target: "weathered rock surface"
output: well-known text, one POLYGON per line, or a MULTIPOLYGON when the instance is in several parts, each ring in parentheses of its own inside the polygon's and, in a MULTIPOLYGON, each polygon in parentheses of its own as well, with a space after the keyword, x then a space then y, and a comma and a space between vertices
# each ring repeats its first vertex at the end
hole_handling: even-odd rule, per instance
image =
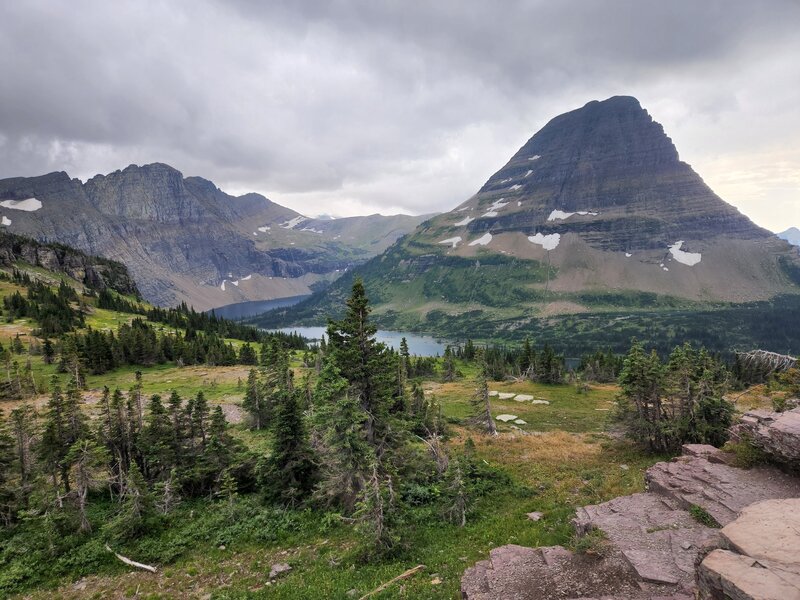
POLYGON ((790 465, 800 469, 800 407, 781 413, 760 410, 748 411, 742 418, 740 422, 732 429, 732 433, 735 438, 744 439, 765 452, 777 461, 790 465))
POLYGON ((791 562, 800 559, 800 480, 768 466, 746 470, 730 466, 731 455, 707 445, 686 445, 682 457, 652 466, 647 473, 648 491, 577 509, 574 525, 579 536, 596 529, 604 533, 608 546, 602 559, 573 554, 561 548, 527 548, 507 546, 492 550, 488 559, 467 570, 462 581, 462 596, 468 600, 508 598, 519 600, 544 600, 570 598, 620 599, 694 598, 698 582, 710 590, 705 597, 712 600, 800 600, 800 573, 791 562), (689 510, 694 506, 699 506, 725 527, 721 530, 698 521, 689 510), (757 595, 757 589, 774 589, 776 595, 757 595), (697 562, 710 551, 703 563, 706 567, 698 573, 697 562))
POLYGON ((800 600, 800 498, 777 500, 768 500, 756 503, 744 509, 738 518, 727 525, 720 532, 720 547, 705 556, 697 571, 698 592, 701 599, 718 600, 800 600))
POLYGON ((646 471, 646 479, 649 490, 673 501, 680 508, 687 510, 694 505, 701 507, 721 525, 725 525, 735 519, 739 512, 752 503, 767 499, 800 497, 800 480, 773 467, 761 466, 746 470, 695 456, 681 456, 669 462, 658 463, 646 471))

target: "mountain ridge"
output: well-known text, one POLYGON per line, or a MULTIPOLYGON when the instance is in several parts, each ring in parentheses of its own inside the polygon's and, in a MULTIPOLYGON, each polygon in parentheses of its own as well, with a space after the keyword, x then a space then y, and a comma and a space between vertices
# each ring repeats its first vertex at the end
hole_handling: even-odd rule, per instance
POLYGON ((184 301, 201 310, 244 301, 269 299, 308 294, 383 250, 426 218, 403 215, 356 217, 324 221, 308 218, 255 192, 234 196, 222 192, 212 181, 196 176, 184 177, 181 172, 164 163, 133 165, 105 174, 98 174, 84 183, 62 171, 35 177, 19 177, 0 180, 0 213, 4 229, 45 241, 57 241, 94 254, 121 261, 129 266, 145 298, 159 305, 173 305, 184 301), (35 202, 22 208, 22 200, 35 202))

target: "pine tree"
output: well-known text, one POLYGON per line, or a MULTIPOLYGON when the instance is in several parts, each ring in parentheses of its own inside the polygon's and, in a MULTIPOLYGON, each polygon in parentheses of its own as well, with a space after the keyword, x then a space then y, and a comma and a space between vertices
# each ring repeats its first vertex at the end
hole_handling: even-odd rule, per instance
POLYGON ((70 381, 66 395, 62 394, 56 375, 54 375, 51 382, 52 393, 50 398, 45 416, 44 430, 40 450, 41 455, 51 474, 55 483, 58 475, 65 493, 70 493, 69 464, 65 459, 69 450, 72 445, 87 434, 86 418, 80 409, 81 397, 74 378, 70 381))
POLYGON ((263 390, 261 384, 258 379, 257 370, 251 369, 248 374, 245 396, 242 405, 244 409, 250 416, 252 423, 252 428, 256 430, 262 429, 266 424, 268 415, 266 413, 266 404, 263 397, 263 390))
POLYGON ((84 532, 91 531, 91 525, 87 516, 87 509, 88 495, 90 491, 97 488, 106 482, 106 468, 108 461, 107 451, 90 439, 83 438, 78 440, 70 447, 65 460, 71 467, 75 488, 73 492, 80 519, 80 526, 79 531, 84 532))
POLYGON ((2 409, 0 409, 0 522, 7 525, 11 522, 14 512, 14 490, 11 486, 11 477, 12 465, 14 461, 14 442, 9 432, 2 409))
POLYGON ((55 354, 55 350, 51 341, 49 338, 45 338, 43 343, 43 347, 42 354, 44 363, 48 365, 52 364, 54 360, 55 354))
POLYGON ((466 524, 466 519, 468 507, 468 498, 466 482, 461 467, 461 463, 457 458, 449 462, 448 473, 448 483, 446 492, 449 499, 449 504, 445 512, 446 517, 452 522, 463 528, 466 524))
POLYGON ((358 400, 349 393, 347 380, 342 377, 337 367, 330 361, 326 361, 317 384, 315 395, 315 423, 320 441, 321 463, 320 473, 321 479, 316 495, 326 504, 340 505, 347 514, 351 514, 365 486, 374 457, 374 451, 364 436, 364 427, 367 417, 358 400))
POLYGON ((246 343, 240 348, 238 360, 240 364, 247 365, 254 365, 258 364, 258 359, 255 351, 249 343, 246 343))
POLYGON ((117 535, 123 538, 129 538, 134 536, 145 529, 146 522, 155 513, 155 504, 151 493, 141 472, 136 463, 132 462, 129 470, 125 476, 121 497, 121 503, 120 510, 112 525, 117 535))
POLYGON ((293 506, 303 501, 311 492, 316 481, 316 470, 302 414, 298 404, 298 395, 303 392, 286 389, 277 406, 273 441, 263 477, 268 497, 274 501, 293 506))
POLYGON ((14 451, 18 476, 18 490, 23 507, 27 504, 34 463, 32 452, 37 430, 37 416, 33 407, 28 404, 24 404, 10 412, 10 427, 14 442, 14 451))
POLYGON ((487 375, 488 368, 483 350, 478 350, 477 354, 478 366, 478 373, 476 381, 476 392, 471 401, 473 413, 472 418, 472 423, 479 427, 487 433, 491 435, 497 435, 496 425, 491 414, 491 409, 487 375))
POLYGON ((175 456, 173 452, 173 433, 169 417, 159 395, 153 395, 149 403, 146 423, 141 436, 140 445, 147 478, 151 481, 159 480, 167 476, 175 465, 175 456))
POLYGON ((445 350, 443 361, 442 381, 447 382, 451 382, 455 380, 456 376, 456 368, 452 350, 450 346, 448 345, 445 350))

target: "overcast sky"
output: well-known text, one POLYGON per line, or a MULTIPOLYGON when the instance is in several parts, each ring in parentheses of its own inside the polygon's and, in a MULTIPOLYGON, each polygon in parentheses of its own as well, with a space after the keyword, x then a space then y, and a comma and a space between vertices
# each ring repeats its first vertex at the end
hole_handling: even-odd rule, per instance
POLYGON ((684 161, 689 162, 715 191, 761 225, 777 231, 800 223, 800 0, 470 1, 466 0, 258 1, 23 1, 0 2, 0 178, 62 170, 81 178, 135 164, 165 161, 188 175, 202 175, 230 193, 256 191, 306 214, 422 213, 449 210, 469 196, 551 117, 593 100, 620 94, 636 96, 673 139, 684 161))

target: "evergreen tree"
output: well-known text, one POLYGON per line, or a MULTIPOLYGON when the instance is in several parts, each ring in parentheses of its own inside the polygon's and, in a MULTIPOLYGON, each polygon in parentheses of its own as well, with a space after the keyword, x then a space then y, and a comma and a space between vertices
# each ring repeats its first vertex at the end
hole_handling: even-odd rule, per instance
POLYGON ((11 479, 12 465, 14 461, 14 442, 9 432, 2 409, 0 409, 0 522, 7 525, 11 522, 14 512, 14 490, 11 485, 11 479))
POLYGON ((311 492, 316 481, 316 470, 311 451, 302 414, 298 404, 299 391, 287 389, 277 405, 274 433, 270 455, 267 460, 264 478, 268 497, 274 501, 293 506, 305 499, 311 492))
POLYGON ((257 370, 251 369, 248 374, 244 399, 242 405, 244 409, 250 416, 253 429, 260 430, 266 426, 268 417, 267 410, 267 404, 265 401, 262 386, 258 379, 257 370))
POLYGON ((88 495, 90 491, 99 487, 106 481, 106 468, 108 461, 106 450, 90 439, 83 438, 78 440, 70 447, 65 460, 71 467, 75 488, 73 493, 80 520, 79 532, 87 532, 91 530, 91 525, 88 519, 87 512, 88 495))
POLYGON ((491 414, 491 409, 487 375, 488 368, 483 350, 479 349, 477 352, 478 368, 478 374, 476 380, 476 391, 471 401, 472 409, 473 413, 472 418, 472 423, 490 435, 497 435, 496 425, 491 414))
POLYGON ((445 382, 453 382, 456 378, 456 368, 453 353, 450 346, 448 345, 445 350, 444 354, 443 363, 442 380, 445 382))
POLYGON ((321 480, 316 494, 325 504, 341 506, 347 515, 352 513, 369 477, 369 471, 374 461, 374 449, 367 441, 364 431, 367 416, 358 399, 349 392, 347 380, 342 377, 339 370, 332 361, 326 361, 317 384, 315 393, 316 427, 319 433, 322 466, 320 470, 321 480))
POLYGON ((254 365, 258 364, 258 358, 255 351, 249 343, 246 343, 240 348, 238 360, 240 364, 247 365, 254 365))
POLYGON ((40 451, 41 456, 53 478, 55 484, 58 476, 65 493, 70 493, 69 463, 65 460, 70 447, 87 434, 86 419, 80 408, 81 398, 74 378, 70 380, 66 396, 62 392, 55 374, 51 382, 51 396, 48 402, 40 451))

